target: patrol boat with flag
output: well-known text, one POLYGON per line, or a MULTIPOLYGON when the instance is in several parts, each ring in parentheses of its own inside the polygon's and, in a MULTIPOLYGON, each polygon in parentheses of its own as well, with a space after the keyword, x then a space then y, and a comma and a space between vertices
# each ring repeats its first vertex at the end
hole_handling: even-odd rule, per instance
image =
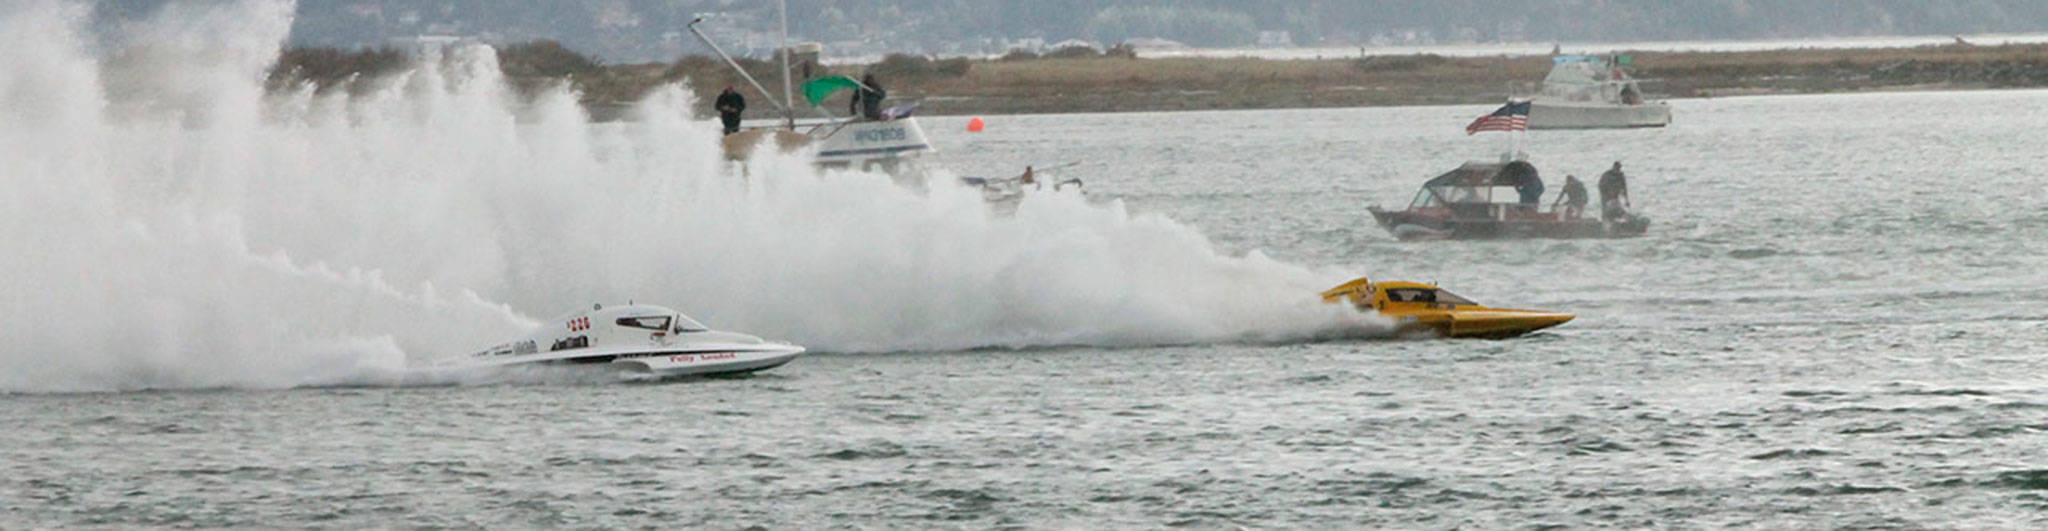
POLYGON ((1501 162, 1473 161, 1426 181, 1404 210, 1388 210, 1375 205, 1368 208, 1375 221, 1400 240, 1544 238, 1612 238, 1638 236, 1645 233, 1650 221, 1647 217, 1622 210, 1596 217, 1568 209, 1542 210, 1540 200, 1528 201, 1523 194, 1532 193, 1540 196, 1543 187, 1535 166, 1524 160, 1505 160, 1501 162))

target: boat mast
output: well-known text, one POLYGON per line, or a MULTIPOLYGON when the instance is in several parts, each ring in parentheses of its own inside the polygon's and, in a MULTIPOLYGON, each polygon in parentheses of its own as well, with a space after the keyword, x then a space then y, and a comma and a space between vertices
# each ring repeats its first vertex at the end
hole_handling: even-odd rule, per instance
MULTIPOLYGON (((725 52, 696 26, 704 20, 700 17, 694 19, 686 25, 688 30, 722 59, 744 80, 765 97, 769 95, 768 91, 752 76, 742 68, 725 52)), ((781 108, 786 116, 791 116, 793 112, 784 102, 775 100, 770 97, 767 101, 781 108)), ((793 118, 789 121, 793 124, 793 118)))
POLYGON ((787 11, 787 0, 778 0, 778 7, 781 30, 781 38, 780 49, 783 84, 784 103, 783 107, 786 129, 795 130, 790 60, 791 48, 790 50, 787 11))
MULTIPOLYGON (((1509 149, 1503 158, 1503 162, 1513 162, 1519 155, 1522 149, 1523 136, 1526 132, 1526 128, 1521 130, 1512 131, 1509 149)), ((1508 94, 1507 103, 1512 104, 1516 102, 1516 87, 1514 81, 1507 81, 1507 92, 1508 94)))

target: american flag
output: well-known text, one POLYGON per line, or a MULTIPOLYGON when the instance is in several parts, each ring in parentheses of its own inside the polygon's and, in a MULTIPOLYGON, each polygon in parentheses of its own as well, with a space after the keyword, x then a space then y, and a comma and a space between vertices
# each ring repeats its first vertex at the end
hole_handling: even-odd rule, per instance
POLYGON ((1465 131, 1470 135, 1485 131, 1523 131, 1527 129, 1531 103, 1527 101, 1516 102, 1512 101, 1490 114, 1478 118, 1466 126, 1465 131))

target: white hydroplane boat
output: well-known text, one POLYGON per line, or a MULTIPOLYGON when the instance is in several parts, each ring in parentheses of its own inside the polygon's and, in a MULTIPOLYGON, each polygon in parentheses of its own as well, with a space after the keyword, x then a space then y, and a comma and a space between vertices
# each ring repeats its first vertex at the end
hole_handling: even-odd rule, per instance
POLYGON ((591 310, 573 312, 554 318, 537 329, 515 339, 472 354, 458 364, 464 366, 508 366, 538 364, 604 364, 623 369, 666 376, 742 373, 768 369, 788 363, 806 351, 804 347, 766 340, 747 334, 712 330, 673 309, 650 305, 630 305, 614 307, 593 306, 591 310))

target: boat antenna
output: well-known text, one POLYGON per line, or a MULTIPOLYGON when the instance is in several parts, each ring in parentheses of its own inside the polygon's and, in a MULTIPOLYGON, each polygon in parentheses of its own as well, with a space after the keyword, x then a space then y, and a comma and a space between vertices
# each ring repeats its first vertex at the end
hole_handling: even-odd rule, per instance
MULTIPOLYGON (((1512 131, 1509 150, 1505 158, 1507 162, 1512 162, 1518 157, 1522 148, 1522 143, 1527 129, 1520 130, 1512 131)), ((1508 81, 1508 103, 1513 104, 1516 100, 1516 86, 1514 81, 1508 81)))
POLYGON ((781 30, 781 39, 780 48, 778 52, 781 58, 784 104, 782 108, 785 120, 785 127, 790 130, 795 130, 790 59, 791 51, 789 41, 789 36, 787 10, 787 0, 778 0, 778 8, 781 30))
MULTIPOLYGON (((761 94, 765 96, 771 93, 743 68, 738 65, 731 57, 703 33, 697 26, 704 20, 701 16, 694 19, 686 25, 687 29, 718 56, 722 59, 747 82, 761 94)), ((775 105, 787 116, 793 116, 791 109, 782 101, 771 98, 767 98, 770 103, 775 105)), ((787 95, 787 87, 785 83, 785 95, 787 95)), ((793 117, 789 121, 793 126, 793 117)))

